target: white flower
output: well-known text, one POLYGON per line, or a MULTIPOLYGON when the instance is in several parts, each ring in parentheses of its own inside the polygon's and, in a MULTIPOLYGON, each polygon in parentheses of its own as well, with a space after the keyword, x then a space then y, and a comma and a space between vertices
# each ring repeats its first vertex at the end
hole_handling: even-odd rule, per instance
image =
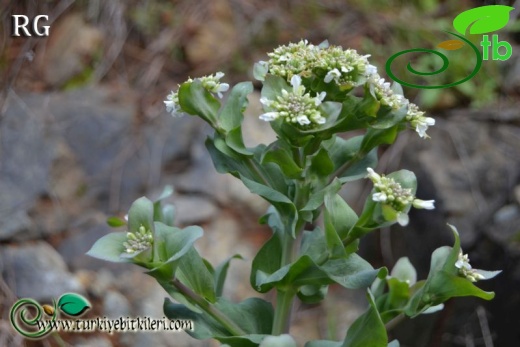
POLYGON ((272 121, 277 119, 278 117, 278 113, 276 112, 268 112, 263 114, 259 116, 259 118, 264 121, 272 121))
POLYGON ((338 78, 342 76, 341 75, 340 71, 336 68, 334 68, 334 69, 328 72, 324 79, 325 84, 326 83, 330 83, 333 79, 335 80, 340 79, 338 78))
MULTIPOLYGON (((229 84, 225 83, 220 83, 220 79, 226 75, 222 72, 218 72, 213 75, 204 76, 196 79, 201 81, 203 87, 208 91, 216 95, 220 98, 224 97, 223 96, 223 92, 229 91, 229 84)), ((189 78, 187 82, 193 82, 193 79, 189 78)))
POLYGON ((396 221, 403 226, 408 225, 409 219, 407 212, 412 204, 414 208, 422 209, 434 209, 434 200, 426 200, 416 199, 410 188, 403 188, 400 183, 389 177, 382 174, 380 175, 371 168, 367 168, 367 177, 374 183, 374 192, 372 195, 372 200, 390 207, 396 212, 396 221))
POLYGON ((376 97, 382 104, 387 106, 393 109, 393 110, 397 110, 409 103, 408 99, 405 98, 401 95, 396 93, 392 90, 389 82, 387 82, 376 73, 371 73, 373 74, 368 75, 368 84, 372 86, 374 93, 376 97))
POLYGON ((326 92, 321 92, 315 99, 315 106, 319 106, 322 102, 326 96, 326 92))
POLYGON ((322 116, 321 111, 319 107, 326 96, 325 91, 314 97, 312 97, 309 93, 305 93, 306 90, 304 85, 302 85, 302 78, 298 75, 292 75, 291 80, 292 91, 288 91, 282 88, 281 95, 274 100, 268 99, 265 96, 260 99, 261 104, 266 108, 266 113, 260 115, 260 119, 266 121, 272 121, 282 117, 286 122, 291 123, 304 128, 308 128, 317 125, 326 123, 326 118, 322 116))
POLYGON ((455 264, 456 267, 460 269, 472 270, 472 267, 469 262, 469 256, 466 254, 465 256, 461 250, 458 256, 458 259, 455 264))
POLYGON ((369 64, 366 66, 365 73, 367 77, 370 77, 372 75, 377 74, 377 67, 373 65, 369 64))
POLYGON ((383 192, 377 192, 372 195, 372 200, 376 202, 386 202, 387 200, 387 195, 383 192))
POLYGON ((307 117, 306 115, 300 115, 296 117, 297 122, 301 125, 307 125, 311 123, 311 122, 307 117))
POLYGON ((379 182, 381 180, 381 176, 375 172, 372 168, 368 167, 367 170, 368 171, 367 178, 371 179, 374 183, 377 182, 379 182))
POLYGON ((480 273, 479 272, 478 270, 472 268, 472 267, 469 262, 469 258, 467 254, 465 256, 462 251, 463 250, 461 250, 458 256, 458 260, 456 261, 455 265, 459 270, 459 274, 466 278, 471 282, 475 282, 479 280, 486 279, 486 277, 480 273))
POLYGON ((420 209, 424 209, 431 210, 435 208, 434 205, 435 200, 428 200, 414 199, 413 203, 412 203, 415 208, 420 209))
POLYGON ((397 217, 397 221, 399 225, 403 226, 407 226, 409 222, 409 218, 408 214, 404 213, 398 213, 397 217))
POLYGON ((171 92, 167 97, 165 101, 163 101, 166 107, 166 111, 169 113, 174 117, 179 115, 180 107, 178 98, 178 94, 172 91, 171 92))
POLYGON ((421 138, 430 138, 426 133, 429 126, 435 125, 435 119, 430 117, 425 117, 424 112, 419 110, 418 106, 412 103, 410 103, 408 107, 406 118, 410 123, 411 126, 415 128, 415 130, 421 138))

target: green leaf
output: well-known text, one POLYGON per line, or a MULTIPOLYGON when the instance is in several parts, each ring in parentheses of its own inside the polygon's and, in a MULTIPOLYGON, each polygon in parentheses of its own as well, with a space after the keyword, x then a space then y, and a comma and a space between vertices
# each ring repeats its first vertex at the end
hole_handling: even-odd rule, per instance
POLYGON ((321 263, 325 254, 328 258, 328 254, 327 246, 324 234, 320 228, 316 227, 314 231, 304 231, 303 233, 301 245, 301 254, 310 256, 313 261, 317 263, 321 263))
POLYGON ((240 127, 242 125, 243 117, 243 111, 248 104, 247 97, 253 90, 253 86, 251 82, 241 82, 234 86, 231 91, 224 106, 219 114, 219 126, 227 132, 240 127))
POLYGON ((97 240, 91 248, 86 254, 92 257, 107 261, 114 262, 132 262, 132 259, 128 258, 122 258, 121 254, 125 252, 126 249, 123 244, 127 239, 127 232, 113 232, 104 236, 97 240))
POLYGON ((230 264, 231 259, 244 259, 239 254, 235 254, 223 262, 218 266, 217 267, 214 272, 215 286, 215 292, 217 296, 217 297, 222 296, 222 294, 228 269, 230 264))
POLYGON ((182 305, 172 303, 169 299, 165 299, 163 309, 166 316, 171 319, 188 319, 193 320, 194 331, 187 331, 191 336, 197 339, 206 339, 213 338, 231 345, 237 346, 237 339, 244 338, 258 344, 244 344, 244 346, 257 346, 260 342, 263 336, 254 336, 261 335, 270 334, 272 326, 273 316, 273 309, 271 304, 259 298, 249 298, 237 304, 230 302, 223 298, 219 298, 214 307, 219 310, 250 336, 232 337, 228 331, 210 316, 207 314, 200 314, 190 311, 182 305))
POLYGON ((307 203, 300 211, 313 211, 318 209, 324 202, 325 196, 329 194, 334 194, 338 192, 341 188, 341 184, 338 179, 334 179, 329 185, 322 189, 318 191, 313 193, 310 197, 307 203))
POLYGON ((364 155, 360 153, 363 136, 357 136, 346 140, 336 136, 330 140, 323 143, 327 149, 334 164, 334 170, 336 171, 345 164, 349 162, 349 166, 345 171, 338 173, 342 183, 359 179, 364 178, 367 172, 366 167, 377 167, 377 148, 364 155))
POLYGON ((322 286, 314 285, 303 285, 299 290, 297 294, 299 299, 303 302, 307 304, 317 304, 324 300, 328 292, 328 285, 320 285, 322 286))
POLYGON ((365 260, 358 255, 354 253, 345 258, 329 260, 323 265, 318 268, 326 273, 329 278, 335 282, 349 289, 368 288, 378 276, 386 276, 387 271, 386 268, 375 269, 365 260))
POLYGON ((324 200, 325 204, 325 220, 330 222, 338 236, 340 241, 346 239, 350 229, 355 225, 358 219, 358 216, 339 194, 332 195, 327 195, 324 200))
POLYGON ((444 271, 438 271, 433 277, 430 282, 428 293, 429 293, 433 296, 431 305, 437 305, 444 302, 452 297, 473 296, 481 298, 485 300, 490 300, 494 298, 494 292, 486 292, 477 287, 471 282, 468 279, 460 277, 444 271))
POLYGON ((145 197, 141 197, 132 204, 128 213, 128 225, 129 231, 138 232, 140 227, 143 226, 148 230, 153 232, 154 228, 153 221, 154 212, 154 208, 153 204, 150 200, 145 197))
POLYGON ((233 129, 229 131, 225 138, 226 143, 230 148, 239 153, 245 156, 253 156, 253 154, 250 150, 246 148, 243 141, 242 130, 240 126, 238 127, 233 129))
POLYGON ((265 154, 262 160, 262 164, 270 162, 278 165, 286 177, 290 178, 299 178, 303 170, 297 165, 292 156, 285 148, 279 148, 281 147, 269 149, 265 154))
MULTIPOLYGON (((162 201, 172 195, 174 191, 172 186, 168 185, 166 186, 165 186, 161 194, 158 198, 154 200, 153 204, 154 212, 154 218, 153 216, 154 221, 165 222, 163 221, 168 220, 172 219, 172 216, 165 216, 164 214, 165 210, 162 206, 162 201)), ((167 213, 171 213, 172 212, 166 211, 167 213)), ((171 225, 173 225, 173 220, 172 223, 171 225)), ((169 223, 164 223, 167 224, 169 223)))
POLYGON ((247 165, 245 160, 242 159, 238 153, 229 148, 224 139, 218 135, 216 133, 214 138, 210 138, 208 137, 205 143, 207 149, 211 157, 216 170, 220 173, 229 173, 236 177, 237 177, 241 174, 248 177, 254 177, 254 174, 247 165))
POLYGON ((387 281, 389 289, 388 295, 386 297, 385 303, 380 310, 383 322, 387 322, 398 315, 404 308, 407 304, 410 297, 410 288, 408 283, 401 281, 396 278, 388 278, 387 281))
POLYGON ((78 316, 82 315, 85 311, 91 307, 91 305, 89 301, 81 295, 73 293, 66 293, 61 296, 58 301, 57 305, 60 310, 66 314, 70 316, 78 316))
POLYGON ((390 276, 399 280, 407 283, 411 286, 415 284, 417 280, 417 273, 414 267, 411 263, 408 257, 401 257, 395 264, 391 272, 390 276))
POLYGON ((374 299, 370 291, 368 289, 367 298, 369 302, 369 307, 367 311, 355 321, 349 329, 342 347, 387 347, 388 339, 385 327, 377 309, 374 299))
POLYGON ((200 80, 195 80, 190 83, 183 83, 180 87, 178 93, 179 101, 182 111, 192 115, 196 115, 200 117, 210 124, 211 126, 216 128, 218 111, 220 107, 220 102, 212 96, 213 95, 204 88, 200 80))
POLYGON ((155 222, 156 233, 153 246, 154 250, 153 256, 154 256, 153 262, 146 267, 152 269, 147 273, 159 281, 163 281, 167 282, 173 276, 181 258, 187 254, 193 247, 194 242, 203 235, 203 229, 197 226, 192 226, 182 229, 168 226, 160 222, 155 222))
POLYGON ((271 203, 277 210, 280 216, 280 219, 284 226, 284 231, 288 231, 294 239, 295 237, 295 228, 297 217, 297 212, 296 207, 292 201, 287 196, 272 188, 251 180, 244 176, 240 175, 240 178, 246 187, 253 193, 259 195, 271 203))
POLYGON ((369 128, 364 136, 361 146, 360 151, 363 153, 367 153, 376 147, 383 144, 392 144, 395 140, 397 136, 398 132, 398 125, 385 129, 381 129, 369 128))
POLYGON ((280 238, 278 234, 274 233, 272 237, 262 246, 255 257, 252 262, 252 269, 250 277, 251 286, 257 291, 264 293, 270 290, 274 286, 262 286, 265 282, 266 279, 280 268, 282 251, 282 246, 280 238))
POLYGON ((162 218, 161 222, 169 226, 174 226, 175 222, 175 208, 174 206, 170 204, 166 204, 166 205, 162 207, 162 218))
POLYGON ((190 288, 196 293, 202 296, 212 303, 217 300, 216 295, 214 278, 204 263, 204 261, 195 248, 191 248, 180 260, 175 275, 181 282, 190 288))
POLYGON ((311 164, 310 168, 312 172, 317 174, 320 177, 327 176, 334 171, 334 164, 331 159, 326 149, 325 148, 321 148, 316 155, 313 156, 311 160, 311 164))
POLYGON ((115 228, 119 227, 124 226, 126 225, 126 221, 118 217, 112 216, 107 219, 107 224, 111 227, 115 228))
POLYGON ((500 29, 506 26, 509 20, 509 14, 514 8, 509 6, 499 5, 489 5, 487 6, 483 6, 467 10, 459 14, 453 21, 453 25, 456 30, 464 36, 469 27, 469 34, 486 34, 500 29))
POLYGON ((267 62, 258 62, 254 64, 253 73, 254 78, 259 81, 264 81, 268 71, 268 66, 267 62))

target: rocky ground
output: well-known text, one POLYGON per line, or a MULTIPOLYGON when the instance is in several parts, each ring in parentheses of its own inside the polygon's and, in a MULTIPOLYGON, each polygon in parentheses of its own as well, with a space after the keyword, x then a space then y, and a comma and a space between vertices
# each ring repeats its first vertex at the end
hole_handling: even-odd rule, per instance
MULTIPOLYGON (((201 253, 215 264, 233 254, 240 253, 245 260, 233 260, 225 292, 233 301, 257 294, 248 285, 250 261, 270 232, 256 222, 266 208, 265 202, 250 194, 237 179, 217 174, 202 142, 209 130, 201 120, 191 117, 173 118, 164 111, 162 97, 189 73, 193 76, 213 71, 245 42, 237 27, 229 27, 229 17, 238 15, 223 1, 217 1, 204 13, 182 2, 187 18, 182 32, 166 28, 143 48, 125 40, 129 32, 119 0, 103 6, 97 26, 74 13, 67 12, 67 2, 60 2, 65 14, 47 43, 11 41, 11 63, 0 106, 0 346, 215 346, 211 341, 195 341, 185 334, 150 333, 54 335, 40 342, 23 341, 10 327, 7 311, 18 298, 30 297, 47 304, 67 291, 83 294, 94 304, 89 316, 141 316, 162 317, 162 303, 166 293, 138 267, 97 261, 84 254, 97 239, 111 230, 105 222, 108 216, 125 214, 132 201, 141 196, 156 197, 165 185, 173 185, 178 225, 202 224, 206 235, 196 243, 201 253), (169 40, 179 41, 188 63, 169 63, 166 53, 169 40), (102 60, 96 60, 97 47, 105 40, 110 40, 102 60), (88 82, 73 79, 95 64, 88 82)), ((453 242, 446 222, 458 226, 464 248, 476 268, 503 269, 503 273, 484 287, 497 293, 493 302, 463 299, 451 302, 442 313, 407 322, 392 333, 407 347, 491 346, 512 347, 520 345, 518 329, 520 302, 520 117, 518 106, 520 59, 512 58, 508 66, 502 96, 486 107, 474 111, 462 107, 430 113, 438 122, 429 132, 431 140, 420 140, 413 131, 404 132, 393 147, 382 150, 379 170, 389 172, 402 168, 413 170, 419 178, 418 197, 437 200, 435 211, 412 211, 410 226, 375 233, 362 244, 362 253, 376 266, 391 266, 399 257, 407 255, 423 277, 427 272, 432 249, 453 242)), ((351 293, 332 286, 330 300, 319 306, 297 306, 292 334, 300 341, 317 338, 343 338, 347 327, 364 308, 363 293, 351 293)), ((272 142, 273 135, 268 125, 258 120, 259 97, 257 92, 251 96, 252 107, 246 116, 244 137, 249 145, 272 142)), ((287 32, 319 40, 335 27, 322 18, 317 30, 306 31, 292 21, 281 25, 279 40, 291 40, 287 32)), ((363 181, 342 193, 358 211, 371 186, 363 181)), ((266 9, 243 31, 252 36, 262 24, 278 18, 266 9)), ((338 44, 355 43, 360 27, 336 34, 338 44)), ((346 11, 337 21, 359 24, 354 14, 346 11)), ((254 5, 241 1, 240 13, 255 12, 254 5)), ((244 79, 249 71, 229 74, 230 80, 244 79)), ((254 61, 260 54, 253 50, 245 57, 254 61)), ((247 44, 274 45, 268 40, 251 42, 247 44)), ((328 10, 336 12, 340 5, 332 2, 328 10)), ((295 14, 305 19, 307 8, 295 14)), ((95 11, 95 2, 89 2, 88 11, 95 11)), ((287 10, 281 4, 277 11, 287 10)))

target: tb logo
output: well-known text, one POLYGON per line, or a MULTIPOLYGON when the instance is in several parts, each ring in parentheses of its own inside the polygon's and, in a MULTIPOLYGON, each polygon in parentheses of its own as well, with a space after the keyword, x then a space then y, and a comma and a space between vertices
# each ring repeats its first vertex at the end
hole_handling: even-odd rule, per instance
POLYGON ((28 16, 24 15, 12 15, 12 36, 18 37, 21 36, 27 37, 36 36, 40 37, 49 36, 49 32, 50 26, 41 26, 42 31, 40 32, 38 25, 38 22, 43 18, 48 22, 48 15, 39 15, 35 17, 31 20, 28 16), (26 27, 29 25, 29 28, 26 27), (22 32, 22 34, 19 33, 22 32))

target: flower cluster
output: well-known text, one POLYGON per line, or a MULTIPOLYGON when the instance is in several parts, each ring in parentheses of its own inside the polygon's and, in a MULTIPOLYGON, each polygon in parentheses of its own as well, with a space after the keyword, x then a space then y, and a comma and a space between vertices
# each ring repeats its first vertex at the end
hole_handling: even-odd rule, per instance
MULTIPOLYGON (((216 95, 220 98, 224 97, 222 93, 227 91, 229 88, 229 84, 225 83, 221 83, 220 80, 225 74, 221 72, 216 73, 208 76, 204 76, 196 79, 201 81, 203 87, 208 91, 216 95)), ((187 82, 190 83, 194 81, 193 79, 189 78, 187 82)))
POLYGON ((295 75, 299 75, 304 77, 308 77, 312 76, 314 65, 317 59, 318 53, 320 50, 319 46, 309 44, 307 40, 302 40, 297 43, 291 43, 277 47, 274 51, 267 54, 270 58, 267 64, 270 73, 274 75, 283 77, 287 80, 289 80, 295 75))
POLYGON ((338 46, 328 46, 326 43, 319 46, 309 44, 307 40, 303 40, 297 43, 291 43, 287 45, 278 47, 272 52, 268 54, 269 60, 266 64, 270 73, 274 75, 282 77, 289 81, 294 75, 310 78, 316 71, 325 71, 324 83, 329 83, 333 80, 342 88, 349 89, 360 85, 372 74, 377 72, 375 66, 369 64, 367 59, 370 55, 359 55, 356 50, 350 49, 344 50, 338 46))
POLYGON ((282 95, 278 96, 276 100, 270 100, 266 98, 261 98, 260 102, 271 111, 265 113, 260 115, 260 119, 266 121, 272 121, 282 117, 286 122, 298 124, 303 127, 308 127, 313 125, 324 124, 326 120, 322 115, 319 109, 321 103, 325 96, 325 92, 315 97, 305 92, 305 88, 301 83, 301 76, 295 75, 291 78, 292 92, 282 89, 282 95))
POLYGON ((473 269, 469 262, 469 258, 467 254, 465 256, 462 251, 459 252, 457 263, 456 261, 455 265, 459 270, 459 274, 460 274, 472 282, 475 282, 479 280, 485 279, 486 278, 475 269, 473 269))
POLYGON ((421 138, 430 138, 426 133, 429 126, 435 125, 435 119, 429 117, 425 117, 424 112, 419 110, 418 106, 412 103, 410 103, 408 107, 407 115, 406 116, 406 120, 410 122, 411 126, 415 128, 416 132, 418 133, 421 138))
POLYGON ((410 101, 403 96, 394 92, 391 88, 390 83, 385 81, 385 79, 380 77, 376 72, 369 77, 368 82, 373 89, 376 98, 380 101, 382 105, 388 106, 394 110, 398 110, 404 106, 408 105, 410 101))
MULTIPOLYGON (((220 98, 224 97, 222 93, 229 90, 229 84, 225 83, 221 83, 220 80, 225 74, 221 72, 216 73, 211 75, 201 77, 195 79, 201 81, 202 86, 209 92, 215 94, 220 98)), ((180 108, 178 96, 178 92, 171 91, 164 102, 166 107, 166 111, 173 116, 177 116, 179 114, 180 108)), ((189 78, 185 83, 190 83, 194 82, 194 79, 189 78)))
POLYGON ((126 253, 133 254, 138 252, 143 251, 151 247, 153 243, 153 236, 151 231, 146 229, 142 224, 136 232, 127 232, 127 240, 123 244, 125 248, 126 253))
POLYGON ((411 204, 418 209, 434 209, 434 200, 425 200, 417 199, 412 193, 411 189, 404 188, 392 178, 377 174, 372 168, 367 168, 368 173, 367 177, 374 183, 375 192, 372 196, 372 200, 376 202, 380 202, 390 206, 397 212, 397 221, 400 225, 404 226, 408 224, 409 218, 405 210, 411 204))
POLYGON ((170 91, 172 92, 167 96, 167 98, 164 102, 166 107, 166 111, 175 117, 179 114, 180 108, 178 96, 177 92, 170 91))

